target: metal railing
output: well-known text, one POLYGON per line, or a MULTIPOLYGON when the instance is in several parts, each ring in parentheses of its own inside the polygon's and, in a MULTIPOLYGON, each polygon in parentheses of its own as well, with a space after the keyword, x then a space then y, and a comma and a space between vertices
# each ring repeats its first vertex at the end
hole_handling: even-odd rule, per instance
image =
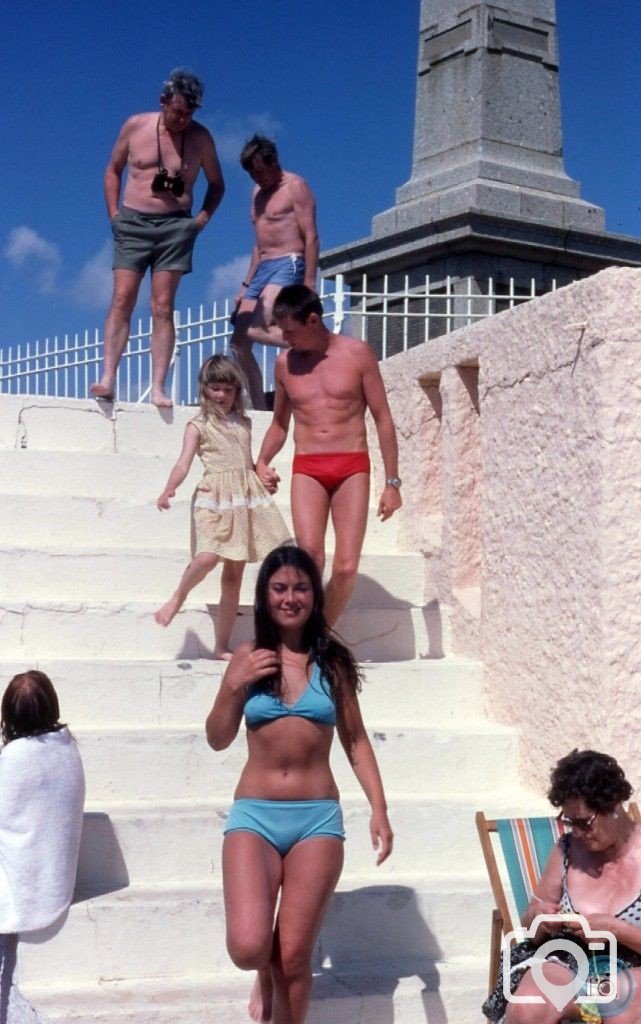
MULTIPOLYGON (((368 340, 381 360, 538 296, 536 282, 532 280, 527 288, 515 284, 514 278, 499 284, 489 278, 483 291, 472 278, 432 282, 428 275, 418 284, 407 275, 397 287, 399 275, 394 275, 394 287, 390 287, 390 276, 377 277, 374 288, 363 274, 359 288, 347 286, 342 274, 333 279, 322 279, 320 292, 328 328, 368 340)), ((97 329, 0 349, 0 393, 75 398, 88 398, 90 385, 99 379, 102 360, 102 340, 97 329)), ((213 354, 226 352, 233 332, 228 319, 234 304, 228 299, 223 302, 175 313, 176 344, 169 385, 174 404, 197 404, 197 371, 204 360, 213 354)), ((118 369, 116 393, 120 401, 149 401, 151 318, 144 324, 141 318, 131 337, 118 369)), ((278 350, 265 346, 255 346, 266 392, 273 389, 273 365, 278 350)), ((554 280, 547 291, 556 289, 554 280)))

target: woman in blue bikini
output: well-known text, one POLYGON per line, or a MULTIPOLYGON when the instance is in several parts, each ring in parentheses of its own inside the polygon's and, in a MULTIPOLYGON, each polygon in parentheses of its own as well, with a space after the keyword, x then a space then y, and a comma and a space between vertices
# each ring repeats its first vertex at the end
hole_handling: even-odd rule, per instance
POLYGON ((334 637, 324 621, 322 583, 314 561, 304 550, 288 545, 271 551, 261 566, 255 591, 255 642, 241 645, 231 660, 206 723, 208 743, 217 751, 231 745, 245 716, 248 754, 226 825, 223 847, 223 878, 227 925, 227 945, 231 958, 241 968, 259 970, 248 1008, 254 1020, 273 1020, 274 1024, 304 1024, 310 997, 312 951, 325 912, 342 870, 344 833, 338 791, 328 763, 334 728, 371 807, 370 830, 379 865, 391 853, 393 837, 377 762, 363 723, 357 696, 360 685, 359 670, 349 650, 334 637))

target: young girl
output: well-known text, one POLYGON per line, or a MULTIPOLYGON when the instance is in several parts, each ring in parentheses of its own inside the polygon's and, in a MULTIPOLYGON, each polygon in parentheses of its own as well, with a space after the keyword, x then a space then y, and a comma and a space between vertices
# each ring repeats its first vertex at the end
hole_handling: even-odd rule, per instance
POLYGON ((273 500, 254 471, 251 453, 251 422, 244 412, 243 395, 244 378, 236 363, 223 355, 215 355, 204 362, 199 374, 199 392, 201 412, 186 425, 181 453, 157 502, 159 510, 168 509, 178 487, 186 478, 196 452, 202 461, 204 474, 195 492, 192 504, 192 558, 172 596, 154 615, 158 623, 167 627, 181 607, 190 591, 222 560, 221 595, 215 630, 214 658, 227 660, 231 659, 230 636, 238 610, 240 589, 245 562, 260 562, 273 548, 289 540, 289 532, 273 500))

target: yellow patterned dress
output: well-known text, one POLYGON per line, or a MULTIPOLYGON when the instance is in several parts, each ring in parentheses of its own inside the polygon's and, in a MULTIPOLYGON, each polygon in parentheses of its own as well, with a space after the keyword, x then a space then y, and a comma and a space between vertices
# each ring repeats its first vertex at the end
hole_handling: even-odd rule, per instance
POLYGON ((217 554, 224 559, 253 562, 261 561, 275 547, 291 541, 291 535, 272 497, 266 490, 253 468, 251 449, 251 421, 233 413, 219 420, 201 414, 190 421, 198 430, 201 439, 197 450, 204 472, 192 499, 192 556, 204 552, 217 554))

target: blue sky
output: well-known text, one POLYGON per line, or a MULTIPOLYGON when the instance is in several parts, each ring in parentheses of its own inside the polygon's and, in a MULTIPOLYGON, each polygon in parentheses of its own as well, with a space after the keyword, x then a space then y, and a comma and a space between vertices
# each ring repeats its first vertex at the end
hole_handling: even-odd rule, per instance
MULTIPOLYGON (((257 129, 277 139, 283 165, 304 175, 316 193, 322 247, 329 248, 370 234, 371 216, 393 205, 395 189, 409 178, 411 170, 419 0, 326 0, 321 4, 284 0, 211 4, 211 0, 164 0, 135 4, 121 0, 18 0, 2 10, 3 60, 0 67, 3 198, 0 207, 0 346, 102 326, 110 292, 110 236, 102 196, 102 173, 120 125, 133 112, 157 109, 161 82, 172 67, 186 64, 202 77, 207 89, 200 117, 216 138, 228 191, 216 217, 199 240, 194 272, 181 283, 178 303, 181 309, 233 293, 245 269, 253 238, 247 216, 250 182, 236 161, 242 142, 257 129)), ((557 0, 566 171, 581 182, 583 198, 605 207, 607 228, 624 234, 641 235, 641 124, 638 55, 641 49, 640 0, 557 0)))

